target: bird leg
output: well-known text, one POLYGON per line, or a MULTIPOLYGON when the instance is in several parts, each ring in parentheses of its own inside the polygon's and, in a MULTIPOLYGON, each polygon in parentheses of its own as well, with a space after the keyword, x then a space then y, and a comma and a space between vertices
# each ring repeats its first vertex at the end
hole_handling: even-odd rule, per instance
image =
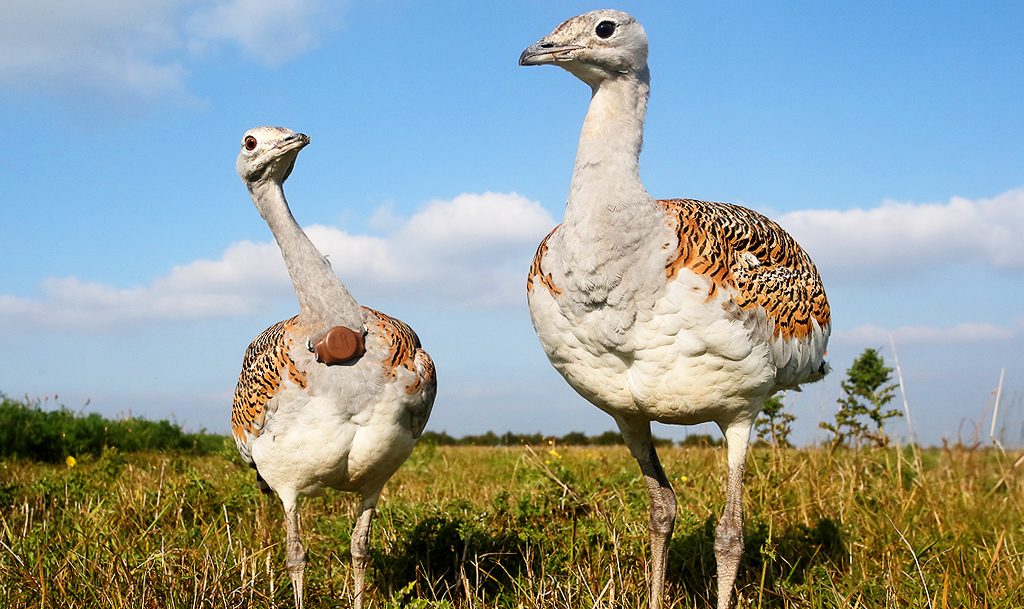
POLYGON ((645 420, 633 420, 617 419, 623 438, 633 456, 640 466, 651 500, 649 523, 649 532, 651 548, 651 584, 649 602, 650 609, 660 609, 663 596, 668 553, 668 545, 673 531, 676 512, 675 495, 664 472, 652 441, 649 422, 645 420))
POLYGON ((725 508, 715 533, 715 541, 714 545, 718 577, 718 609, 732 609, 732 592, 743 550, 743 513, 742 500, 745 460, 750 430, 749 421, 733 422, 723 429, 727 444, 728 458, 728 475, 725 508))
POLYGON ((296 609, 303 609, 303 588, 304 570, 306 563, 306 553, 301 542, 297 504, 295 498, 283 499, 286 521, 286 564, 293 587, 293 591, 296 609))
POLYGON ((351 551, 354 581, 354 588, 353 609, 362 609, 365 586, 365 574, 369 561, 369 546, 375 507, 379 494, 378 493, 363 499, 360 513, 353 531, 351 541, 351 551))

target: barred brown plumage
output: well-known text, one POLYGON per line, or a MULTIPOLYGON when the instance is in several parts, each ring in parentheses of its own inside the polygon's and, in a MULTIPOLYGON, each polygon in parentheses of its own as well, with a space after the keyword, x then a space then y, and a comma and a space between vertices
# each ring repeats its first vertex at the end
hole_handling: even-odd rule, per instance
POLYGON ((677 239, 676 255, 666 265, 667 278, 672 279, 682 267, 708 277, 716 289, 730 288, 736 291, 736 303, 742 310, 760 305, 774 325, 772 334, 787 339, 793 337, 802 338, 812 331, 811 318, 822 328, 830 323, 830 311, 822 282, 813 262, 795 240, 772 220, 752 210, 733 204, 685 199, 658 200, 677 239))
MULTIPOLYGON (((288 353, 290 343, 285 330, 296 322, 297 316, 272 325, 254 339, 245 352, 241 371, 234 394, 231 417, 233 436, 247 448, 252 438, 259 436, 263 426, 267 404, 277 392, 283 379, 287 379, 300 388, 306 388, 306 375, 298 369, 288 353)), ((252 461, 249 453, 247 460, 252 461)))
MULTIPOLYGON (((389 347, 389 354, 385 361, 384 372, 392 378, 397 376, 400 367, 415 375, 412 382, 407 384, 404 390, 406 394, 415 394, 436 386, 436 372, 432 359, 421 347, 420 339, 413 329, 403 322, 374 309, 363 307, 364 311, 375 318, 375 322, 369 331, 379 333, 389 347)), ((421 435, 429 414, 429 409, 409 407, 410 423, 413 437, 417 438, 421 435)))
POLYGON ((527 277, 527 293, 532 292, 533 288, 534 277, 554 295, 560 294, 561 290, 554 283, 551 274, 547 273, 543 270, 543 259, 548 249, 547 242, 555 233, 558 229, 560 225, 553 228, 544 239, 540 242, 533 259, 530 270, 527 277))
POLYGON ((421 347, 419 338, 413 330, 406 324, 381 312, 367 307, 363 308, 376 318, 376 326, 390 345, 390 354, 386 362, 386 368, 391 376, 395 376, 395 369, 401 366, 410 371, 415 371, 415 351, 421 347))

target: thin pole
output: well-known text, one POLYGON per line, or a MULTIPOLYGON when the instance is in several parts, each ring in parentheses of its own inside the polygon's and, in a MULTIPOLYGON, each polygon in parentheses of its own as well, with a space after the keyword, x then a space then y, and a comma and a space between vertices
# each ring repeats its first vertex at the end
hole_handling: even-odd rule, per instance
POLYGON ((904 382, 901 369, 899 362, 893 335, 889 332, 888 336, 893 355, 899 386, 905 416, 909 433, 912 439, 916 439, 913 429, 909 406, 905 393, 904 382))
POLYGON ((995 441, 995 430, 998 414, 1001 396, 1001 392, 1004 380, 1005 368, 1001 368, 998 384, 995 393, 995 399, 993 412, 990 429, 990 440, 995 441))

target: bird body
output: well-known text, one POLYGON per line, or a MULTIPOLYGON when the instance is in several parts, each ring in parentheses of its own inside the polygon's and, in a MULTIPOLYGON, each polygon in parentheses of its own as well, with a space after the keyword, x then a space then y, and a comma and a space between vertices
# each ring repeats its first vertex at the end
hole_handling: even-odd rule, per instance
POLYGON ((742 481, 749 431, 765 400, 777 391, 820 379, 829 369, 824 359, 831 323, 829 307, 819 275, 810 258, 781 227, 760 214, 740 206, 687 199, 654 199, 639 178, 639 159, 650 86, 646 32, 631 15, 606 8, 571 18, 522 53, 520 65, 559 65, 591 86, 592 96, 582 129, 563 220, 539 245, 527 281, 528 303, 535 330, 551 363, 577 392, 614 418, 633 457, 637 460, 650 495, 651 609, 661 607, 669 542, 676 517, 675 495, 658 458, 651 435, 650 422, 678 424, 718 423, 726 438, 729 470, 725 510, 714 535, 720 609, 728 609, 742 549, 742 481))
POLYGON ((301 609, 306 554, 301 542, 297 503, 300 496, 319 495, 327 488, 358 493, 362 502, 352 537, 355 609, 362 607, 371 522, 383 486, 410 455, 430 413, 436 393, 434 364, 409 326, 378 311, 358 305, 295 220, 284 197, 283 184, 292 171, 299 151, 310 138, 283 128, 259 127, 245 132, 237 162, 238 172, 280 247, 299 302, 299 314, 265 329, 247 348, 234 396, 231 419, 234 438, 241 457, 257 471, 257 479, 280 497, 285 510, 287 567, 293 583, 296 607, 301 609))
POLYGON ((404 323, 364 307, 362 326, 366 328, 366 354, 348 366, 324 366, 306 346, 322 329, 303 325, 298 316, 268 328, 247 352, 236 391, 233 430, 241 454, 248 462, 256 464, 263 480, 279 494, 285 492, 300 496, 321 494, 325 488, 363 493, 380 489, 412 451, 430 412, 434 371, 428 355, 419 348, 418 339, 404 323), (262 409, 244 407, 249 404, 263 404, 262 409), (275 380, 271 394, 268 379, 275 380))
MULTIPOLYGON (((792 276, 807 277, 803 298, 809 307, 820 285, 811 265, 800 271, 799 266, 811 262, 801 250, 793 250, 797 260, 772 259, 769 251, 736 250, 720 233, 758 226, 764 234, 747 237, 750 244, 784 243, 792 249, 796 243, 774 223, 751 210, 725 204, 683 200, 657 201, 660 224, 647 242, 607 265, 633 259, 635 264, 609 273, 605 265, 587 269, 585 249, 594 251, 589 260, 599 260, 615 249, 603 246, 599 238, 580 239, 568 246, 559 226, 539 247, 528 280, 528 301, 535 328, 549 359, 575 390, 608 413, 642 417, 663 423, 692 424, 714 421, 727 423, 741 416, 755 417, 762 401, 776 391, 820 378, 828 325, 827 302, 803 324, 793 320, 808 311, 768 313, 775 303, 766 296, 763 304, 744 291, 752 270, 780 277, 778 286, 756 288, 780 291, 802 287, 792 276), (708 237, 706 227, 719 227, 718 235, 708 237), (688 222, 698 229, 677 235, 688 222)), ((611 226, 606 234, 620 235, 611 226)), ((787 298, 780 292, 775 300, 787 298)))

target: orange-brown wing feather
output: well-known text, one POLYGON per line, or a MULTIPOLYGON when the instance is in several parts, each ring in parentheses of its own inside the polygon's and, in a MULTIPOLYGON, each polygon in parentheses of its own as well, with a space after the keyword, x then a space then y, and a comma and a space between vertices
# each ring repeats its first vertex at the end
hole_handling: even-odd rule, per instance
POLYGON ((431 409, 436 391, 436 372, 431 358, 421 346, 420 340, 414 331, 405 323, 376 310, 364 307, 374 318, 369 331, 383 339, 389 348, 388 354, 383 362, 384 373, 395 379, 399 368, 403 368, 415 374, 415 381, 405 386, 405 393, 411 395, 419 394, 423 398, 418 405, 411 408, 410 412, 413 436, 418 437, 425 425, 431 409))
POLYGON ((421 347, 419 339, 415 332, 406 324, 377 310, 366 308, 375 318, 375 328, 382 337, 387 341, 389 348, 389 353, 384 363, 386 368, 393 374, 395 369, 401 366, 411 371, 415 370, 414 363, 415 351, 421 347))
POLYGON ((265 420, 267 405, 280 388, 282 380, 286 378, 299 387, 306 387, 306 374, 299 370, 288 352, 291 342, 288 331, 296 322, 296 317, 273 324, 259 335, 248 347, 243 360, 242 369, 235 390, 231 418, 233 434, 247 461, 252 461, 248 453, 250 440, 261 435, 265 420))
POLYGON ((562 293, 562 290, 555 285, 550 272, 545 272, 543 268, 543 259, 548 249, 547 242, 555 233, 558 229, 560 225, 552 229, 549 233, 540 243, 533 259, 527 279, 527 292, 532 294, 535 279, 547 288, 552 294, 556 296, 562 293))
POLYGON ((734 290, 736 303, 742 309, 761 307, 773 324, 773 335, 784 339, 806 337, 813 329, 812 319, 822 328, 830 322, 830 309, 820 277, 811 259, 792 237, 774 222, 759 213, 737 205, 683 199, 659 200, 678 239, 677 251, 666 265, 667 278, 673 278, 683 267, 710 279, 709 301, 722 288, 734 290))

